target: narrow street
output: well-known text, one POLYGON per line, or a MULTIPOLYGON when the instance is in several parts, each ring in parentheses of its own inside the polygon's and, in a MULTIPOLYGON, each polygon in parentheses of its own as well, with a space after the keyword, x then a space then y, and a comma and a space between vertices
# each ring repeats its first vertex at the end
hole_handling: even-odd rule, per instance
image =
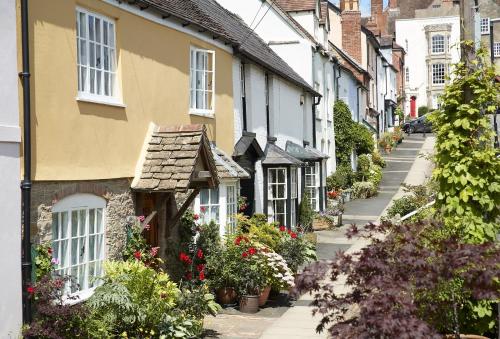
MULTIPOLYGON (((348 240, 345 236, 346 229, 353 223, 360 225, 378 221, 394 198, 402 195, 401 183, 415 184, 422 184, 431 172, 430 162, 419 154, 427 154, 432 151, 434 143, 434 137, 428 134, 425 139, 421 133, 410 136, 406 136, 404 141, 390 154, 384 155, 387 165, 383 170, 383 177, 379 194, 372 198, 364 200, 355 200, 345 203, 344 226, 337 229, 317 232, 318 238, 317 250, 319 259, 331 259, 338 250, 353 251, 363 247, 366 243, 357 239, 348 240)), ((254 315, 244 315, 236 311, 232 312, 227 312, 215 318, 209 317, 205 319, 206 338, 244 339, 257 338, 271 339, 284 338, 327 338, 326 334, 315 334, 315 328, 318 322, 318 318, 313 318, 309 305, 312 299, 311 295, 304 295, 289 308, 282 306, 268 307, 263 309, 254 315)), ((344 288, 340 284, 339 289, 344 288)))

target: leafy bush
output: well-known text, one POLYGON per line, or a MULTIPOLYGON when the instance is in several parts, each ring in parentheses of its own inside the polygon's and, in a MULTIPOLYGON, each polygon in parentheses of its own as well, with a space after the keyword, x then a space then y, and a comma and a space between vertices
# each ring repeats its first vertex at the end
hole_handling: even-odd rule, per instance
POLYGON ((435 169, 432 177, 438 184, 438 193, 435 207, 442 211, 445 222, 450 232, 459 234, 468 241, 478 243, 494 239, 500 230, 498 219, 500 215, 500 160, 497 156, 492 142, 494 134, 488 114, 494 114, 500 104, 498 96, 500 85, 495 79, 495 68, 487 65, 487 52, 481 49, 477 54, 477 59, 458 64, 453 72, 452 81, 445 89, 442 99, 442 108, 429 115, 429 119, 436 133, 435 169))
POLYGON ((312 207, 311 208, 310 199, 308 194, 307 192, 302 195, 301 201, 299 205, 299 215, 298 222, 301 227, 305 230, 311 230, 315 215, 316 214, 312 207))
POLYGON ((327 178, 327 187, 329 191, 333 190, 346 189, 352 186, 355 178, 355 175, 350 165, 341 165, 337 167, 336 172, 331 175, 327 178))
POLYGON ((368 176, 368 181, 372 183, 378 191, 378 188, 381 182, 382 178, 382 168, 376 165, 372 165, 370 172, 368 176))
POLYGON ((92 333, 97 330, 95 323, 87 319, 90 313, 87 307, 83 304, 69 305, 67 301, 77 300, 77 297, 69 295, 65 290, 65 286, 75 282, 68 276, 63 277, 59 276, 52 277, 48 274, 42 276, 38 282, 33 286, 29 287, 27 292, 30 294, 30 298, 34 299, 35 309, 33 322, 23 329, 23 335, 27 337, 42 338, 84 338, 93 337, 92 333))
POLYGON ((337 162, 338 165, 349 165, 351 162, 351 156, 354 146, 354 139, 352 114, 346 103, 341 100, 336 100, 334 107, 334 117, 335 139, 335 143, 337 162))
POLYGON ((375 147, 375 143, 373 138, 373 134, 364 126, 358 123, 354 123, 354 146, 357 155, 370 154, 374 151, 375 147))
POLYGON ((380 166, 381 168, 385 168, 386 167, 386 163, 385 161, 377 150, 374 150, 372 153, 372 160, 374 164, 380 166))
MULTIPOLYGON (((298 292, 315 292, 315 299, 312 304, 321 317, 317 330, 322 331, 328 328, 329 336, 336 338, 441 338, 440 333, 453 333, 459 338, 461 329, 474 324, 460 323, 459 312, 469 305, 466 300, 473 297, 484 302, 498 300, 500 296, 500 265, 500 248, 494 241, 482 245, 464 244, 456 237, 438 240, 431 235, 444 229, 440 223, 427 223, 405 224, 395 227, 388 222, 377 225, 371 224, 364 227, 370 234, 361 236, 370 239, 370 245, 351 255, 340 253, 330 262, 318 262, 305 269, 296 282, 298 292), (340 279, 347 282, 347 288, 338 293, 335 288, 340 279), (443 289, 450 298, 442 298, 443 289)), ((347 237, 360 236, 357 226, 352 226, 347 237)), ((470 317, 466 321, 475 321, 470 317)))
POLYGON ((35 268, 35 281, 40 281, 44 277, 51 274, 54 270, 54 268, 58 263, 57 259, 53 257, 53 250, 51 247, 50 243, 43 243, 35 247, 34 270, 35 268))
POLYGON ((102 279, 102 286, 97 287, 94 294, 86 303, 92 311, 92 315, 95 320, 102 324, 108 336, 117 337, 125 333, 131 337, 142 337, 146 333, 159 333, 160 327, 164 322, 166 315, 172 315, 180 292, 175 283, 170 280, 167 274, 156 271, 138 260, 122 262, 105 262, 104 266, 106 274, 102 279))
POLYGON ((417 198, 413 196, 404 196, 400 198, 395 200, 394 200, 391 206, 387 211, 387 215, 389 218, 393 218, 398 215, 402 217, 406 215, 423 206, 419 202, 417 198))
POLYGON ((426 106, 422 106, 418 107, 418 117, 420 117, 428 113, 429 111, 428 107, 426 106))
POLYGON ((375 186, 372 182, 366 181, 368 182, 357 182, 353 184, 353 188, 352 189, 353 193, 353 197, 356 198, 365 199, 371 197, 377 193, 377 190, 375 186))
POLYGON ((371 168, 372 168, 373 164, 370 156, 366 154, 365 154, 358 156, 357 173, 358 180, 364 181, 369 177, 371 168))
POLYGON ((305 234, 301 232, 296 233, 288 231, 284 227, 280 228, 281 236, 281 240, 277 249, 276 252, 284 258, 288 266, 293 273, 297 273, 300 267, 306 263, 317 260, 316 251, 316 246, 312 242, 308 241, 305 234))

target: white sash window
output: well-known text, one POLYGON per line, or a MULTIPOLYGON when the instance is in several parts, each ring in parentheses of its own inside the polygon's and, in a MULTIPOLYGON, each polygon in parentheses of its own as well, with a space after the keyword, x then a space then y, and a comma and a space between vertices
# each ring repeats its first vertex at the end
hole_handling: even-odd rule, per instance
POLYGON ((215 55, 214 51, 204 50, 192 47, 190 54, 190 112, 208 115, 214 114, 214 85, 215 81, 214 77, 215 61, 215 55))

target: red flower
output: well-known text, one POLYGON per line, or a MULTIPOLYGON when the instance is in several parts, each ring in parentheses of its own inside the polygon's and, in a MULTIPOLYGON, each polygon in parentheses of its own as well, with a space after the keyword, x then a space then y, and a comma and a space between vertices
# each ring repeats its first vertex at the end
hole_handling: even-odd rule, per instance
POLYGON ((287 230, 287 233, 291 235, 292 231, 291 230, 287 230))
POLYGON ((198 220, 199 219, 199 215, 198 214, 194 214, 193 217, 194 220, 198 220))
POLYGON ((283 232, 286 230, 286 227, 282 225, 282 226, 279 227, 279 229, 282 233, 283 232))
POLYGON ((186 264, 188 264, 188 265, 192 263, 192 261, 190 257, 183 252, 181 252, 179 256, 180 261, 186 264))
POLYGON ((199 274, 199 280, 202 281, 205 279, 205 275, 203 271, 202 270, 199 274))
POLYGON ((199 248, 197 252, 197 256, 199 259, 203 259, 203 251, 200 249, 199 248))
POLYGON ((242 238, 243 237, 239 236, 235 239, 235 244, 238 245, 240 245, 242 238))
POLYGON ((197 267, 196 267, 199 272, 202 272, 204 270, 205 266, 206 265, 200 264, 198 264, 197 267))
POLYGON ((248 254, 251 255, 255 255, 257 252, 255 248, 251 247, 248 251, 248 254))
POLYGON ((290 233, 291 238, 296 239, 297 238, 297 234, 293 232, 290 233))
POLYGON ((190 281, 191 279, 192 281, 192 274, 191 272, 187 272, 185 276, 186 280, 190 281))
POLYGON ((135 251, 137 252, 133 252, 135 253, 133 254, 136 259, 139 260, 141 259, 142 255, 143 254, 139 251, 135 251))
POLYGON ((53 250, 50 246, 47 250, 48 254, 52 254, 53 250))
POLYGON ((201 207, 200 210, 203 214, 206 210, 206 207, 201 207))
POLYGON ((35 292, 35 288, 31 286, 27 287, 27 292, 30 294, 34 294, 35 292))
POLYGON ((247 252, 243 252, 242 255, 243 259, 244 258, 248 257, 248 253, 247 252))

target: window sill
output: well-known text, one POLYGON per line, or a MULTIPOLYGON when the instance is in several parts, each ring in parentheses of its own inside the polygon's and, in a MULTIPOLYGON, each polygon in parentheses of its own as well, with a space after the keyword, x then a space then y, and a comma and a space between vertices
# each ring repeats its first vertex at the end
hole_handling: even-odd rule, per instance
POLYGON ((206 118, 215 118, 215 114, 212 112, 194 111, 190 111, 189 114, 191 115, 198 116, 206 118))
POLYGON ((77 299, 70 299, 67 297, 63 297, 63 301, 64 305, 70 305, 70 306, 78 304, 83 302, 90 298, 94 293, 96 287, 95 287, 82 291, 76 292, 72 294, 70 294, 70 297, 77 297, 77 299))
POLYGON ((121 102, 117 100, 110 100, 104 99, 92 98, 80 95, 76 97, 76 100, 80 102, 85 102, 89 103, 98 104, 116 107, 124 108, 128 107, 126 105, 121 102))

